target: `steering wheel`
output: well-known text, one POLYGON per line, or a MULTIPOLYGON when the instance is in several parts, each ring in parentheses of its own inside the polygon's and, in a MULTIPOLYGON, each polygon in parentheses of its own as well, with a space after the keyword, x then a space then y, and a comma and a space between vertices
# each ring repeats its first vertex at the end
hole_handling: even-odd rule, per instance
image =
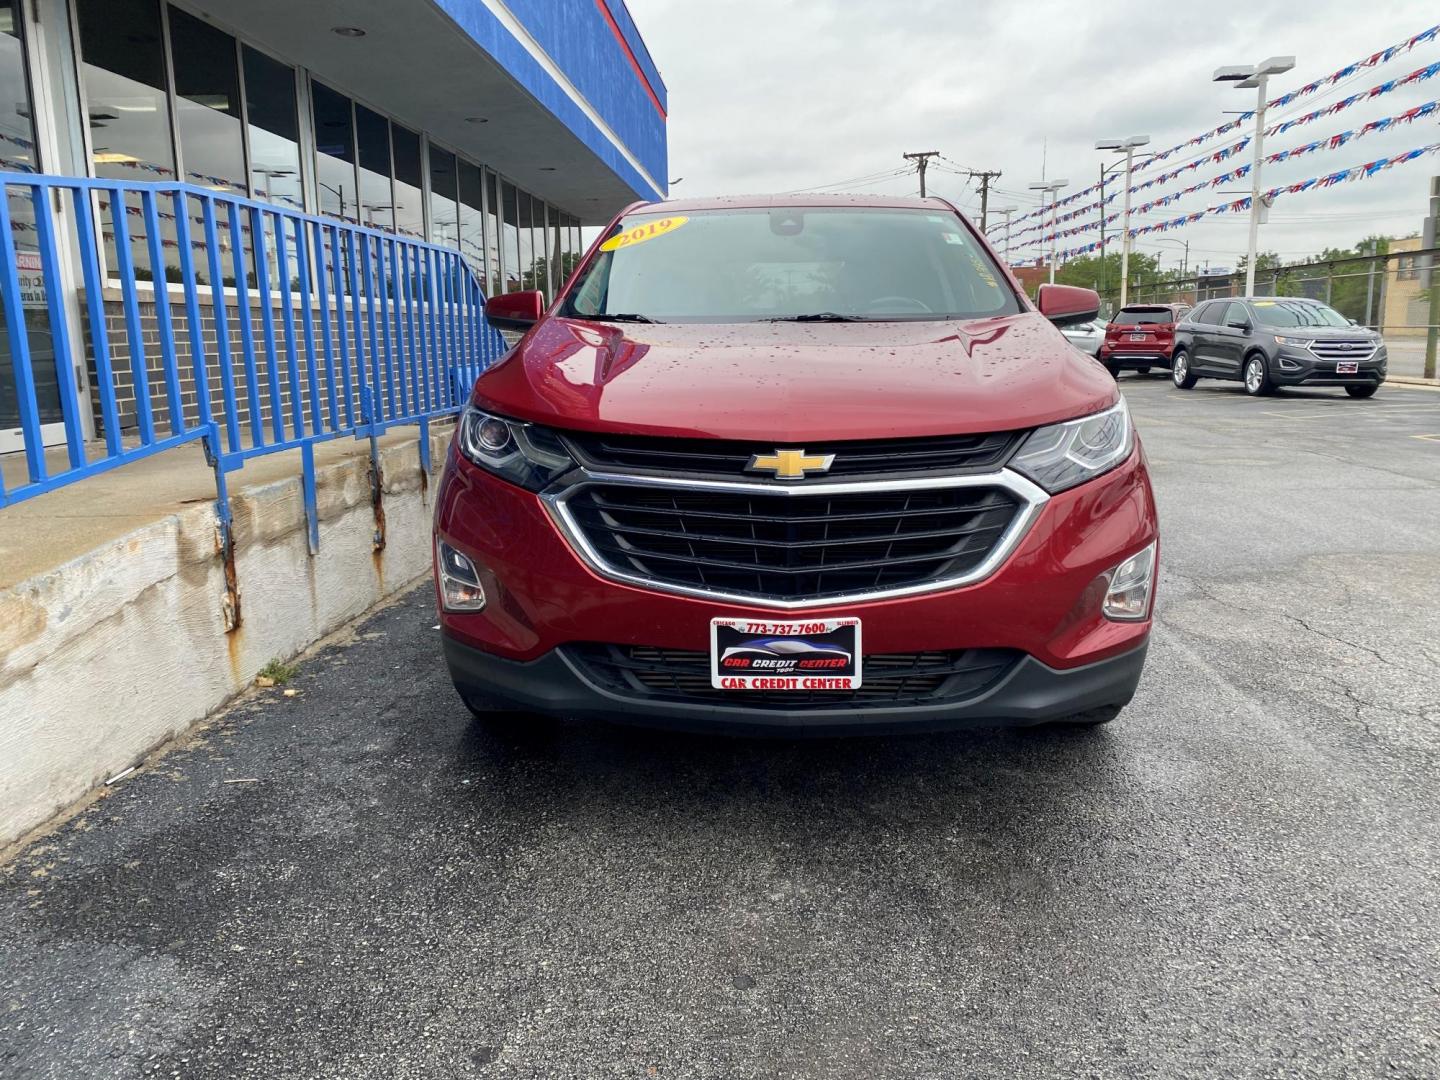
POLYGON ((881 309, 888 311, 907 311, 923 313, 933 313, 933 309, 923 302, 914 298, 902 296, 886 296, 872 300, 867 306, 867 310, 874 311, 881 309), (898 307, 887 305, 898 305, 898 307))

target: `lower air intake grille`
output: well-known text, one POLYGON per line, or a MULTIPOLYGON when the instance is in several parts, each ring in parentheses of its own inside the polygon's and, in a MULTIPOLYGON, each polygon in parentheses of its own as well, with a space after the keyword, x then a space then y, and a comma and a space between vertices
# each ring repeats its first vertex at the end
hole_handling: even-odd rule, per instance
POLYGON ((853 691, 725 691, 711 687, 709 655, 702 652, 643 646, 623 646, 587 643, 564 646, 567 656, 599 685, 628 697, 655 700, 715 702, 720 701, 756 708, 819 707, 853 708, 857 706, 937 703, 971 699, 999 681, 1023 655, 1015 650, 986 649, 874 655, 863 657, 861 688, 853 691))

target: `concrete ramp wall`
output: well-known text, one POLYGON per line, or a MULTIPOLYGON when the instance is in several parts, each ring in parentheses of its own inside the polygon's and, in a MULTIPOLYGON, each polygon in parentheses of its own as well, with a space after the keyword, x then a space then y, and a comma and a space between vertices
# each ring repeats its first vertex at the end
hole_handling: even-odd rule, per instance
MULTIPOLYGON (((316 473, 321 547, 311 556, 299 477, 232 492, 240 626, 226 630, 227 583, 212 504, 203 503, 159 519, 72 561, 0 592, 0 847, 21 836, 210 713, 247 687, 270 659, 291 657, 430 570, 431 510, 414 440, 389 446, 382 453, 385 544, 377 550, 368 460, 361 442, 354 455, 323 467, 316 473)), ((438 471, 449 437, 448 427, 432 434, 432 457, 438 471)))

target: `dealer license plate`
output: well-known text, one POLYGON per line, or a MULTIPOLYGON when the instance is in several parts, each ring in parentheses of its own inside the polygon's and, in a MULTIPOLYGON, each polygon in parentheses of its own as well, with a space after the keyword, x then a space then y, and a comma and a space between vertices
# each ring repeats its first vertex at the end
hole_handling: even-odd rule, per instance
POLYGON ((1148 339, 1149 335, 1146 333, 1141 332, 1139 333, 1132 333, 1128 334, 1128 340, 1133 341, 1144 341, 1148 339))
POLYGON ((1337 374, 1353 374, 1358 373, 1358 361, 1350 361, 1348 362, 1337 362, 1336 368, 1337 374))
POLYGON ((711 667, 713 688, 729 690, 806 691, 823 690, 848 691, 861 687, 861 629, 858 617, 779 622, 720 618, 711 620, 711 667))

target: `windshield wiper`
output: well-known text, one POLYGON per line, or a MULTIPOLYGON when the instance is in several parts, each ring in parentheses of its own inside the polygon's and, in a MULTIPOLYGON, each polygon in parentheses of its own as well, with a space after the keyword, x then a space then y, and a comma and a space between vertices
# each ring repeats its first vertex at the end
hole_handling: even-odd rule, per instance
POLYGON ((584 315, 578 317, 595 321, 610 321, 654 324, 662 321, 642 314, 634 313, 606 313, 595 315, 584 315))
POLYGON ((772 318, 764 321, 773 322, 844 322, 867 321, 864 317, 827 311, 827 312, 810 313, 772 318))

